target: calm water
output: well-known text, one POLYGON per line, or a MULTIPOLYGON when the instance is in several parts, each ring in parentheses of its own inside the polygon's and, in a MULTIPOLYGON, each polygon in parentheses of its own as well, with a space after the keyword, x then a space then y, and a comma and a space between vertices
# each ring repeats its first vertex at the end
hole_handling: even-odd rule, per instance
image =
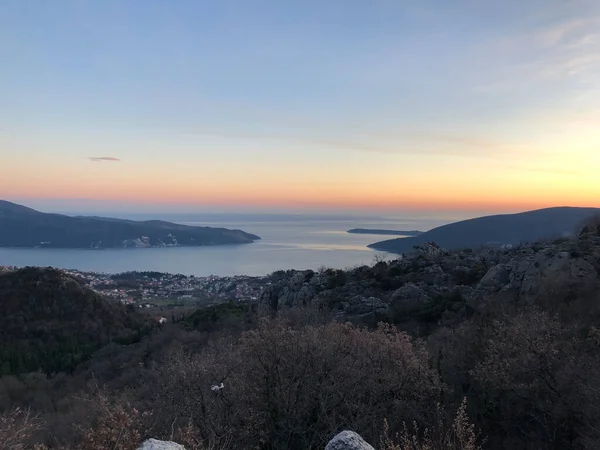
POLYGON ((49 266, 86 271, 114 273, 135 270, 142 271, 149 270, 198 276, 265 275, 279 269, 316 269, 320 267, 346 268, 363 264, 371 264, 379 253, 367 248, 368 244, 388 238, 384 236, 347 234, 346 230, 353 228, 417 229, 426 230, 451 220, 431 218, 406 220, 396 219, 365 218, 357 219, 339 218, 318 219, 314 217, 270 220, 234 220, 230 217, 219 221, 215 218, 199 221, 177 220, 182 223, 198 225, 217 226, 241 229, 259 236, 263 239, 253 244, 231 246, 101 250, 13 249, 0 248, 0 265, 23 266, 49 266))

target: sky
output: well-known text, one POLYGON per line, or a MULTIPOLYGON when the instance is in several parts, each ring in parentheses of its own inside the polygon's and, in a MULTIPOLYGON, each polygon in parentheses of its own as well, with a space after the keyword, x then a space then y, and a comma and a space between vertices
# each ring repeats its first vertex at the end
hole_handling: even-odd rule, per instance
POLYGON ((596 0, 218 0, 101 0, 1 0, 0 11, 0 198, 50 210, 200 211, 205 210, 418 211, 459 210, 516 211, 557 205, 600 206, 600 1, 596 0))

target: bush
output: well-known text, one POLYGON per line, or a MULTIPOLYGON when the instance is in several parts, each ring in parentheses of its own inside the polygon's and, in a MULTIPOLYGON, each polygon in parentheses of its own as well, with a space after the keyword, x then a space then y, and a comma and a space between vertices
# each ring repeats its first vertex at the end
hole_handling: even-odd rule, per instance
POLYGON ((405 421, 427 422, 441 388, 436 375, 428 366, 427 353, 408 336, 388 325, 382 325, 374 332, 346 324, 332 324, 291 328, 277 321, 263 321, 257 330, 245 333, 238 342, 221 341, 195 356, 177 355, 162 371, 160 379, 164 384, 159 388, 156 409, 166 412, 168 417, 177 417, 177 424, 190 419, 200 434, 197 441, 217 445, 225 441, 233 442, 237 448, 292 449, 322 448, 341 427, 356 430, 368 440, 376 440, 380 433, 381 418, 387 416, 399 424, 405 421), (210 385, 223 382, 224 389, 211 393, 210 385))

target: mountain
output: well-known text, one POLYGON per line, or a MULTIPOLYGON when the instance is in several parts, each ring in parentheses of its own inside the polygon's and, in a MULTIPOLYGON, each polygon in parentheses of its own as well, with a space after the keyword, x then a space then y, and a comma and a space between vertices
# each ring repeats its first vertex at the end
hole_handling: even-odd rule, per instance
POLYGON ((99 217, 71 216, 44 213, 9 202, 0 200, 0 247, 36 247, 59 248, 118 248, 196 246, 252 243, 260 237, 242 231, 222 228, 187 226, 158 220, 138 221, 99 217))
POLYGON ((128 342, 135 340, 151 327, 148 320, 120 304, 105 298, 81 284, 74 278, 59 270, 48 268, 25 268, 0 275, 0 375, 20 373, 41 370, 48 374, 72 369, 80 362, 86 359, 96 350, 111 341, 128 342))
POLYGON ((573 234, 581 223, 592 216, 600 214, 600 208, 555 207, 514 214, 494 215, 462 221, 438 227, 415 237, 399 238, 378 242, 368 246, 373 249, 395 253, 403 253, 409 251, 416 245, 433 242, 444 248, 449 249, 469 248, 490 245, 508 245, 573 234))

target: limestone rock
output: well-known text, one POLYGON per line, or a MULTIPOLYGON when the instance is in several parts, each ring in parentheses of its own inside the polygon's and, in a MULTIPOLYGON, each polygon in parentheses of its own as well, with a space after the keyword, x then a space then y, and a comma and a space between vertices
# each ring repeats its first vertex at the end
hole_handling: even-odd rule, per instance
POLYGON ((510 272, 505 265, 499 264, 489 269, 488 271, 480 281, 479 286, 482 289, 493 292, 498 291, 503 287, 509 283, 510 279, 510 272))
POLYGON ((391 303, 397 311, 404 312, 409 312, 422 306, 430 299, 429 295, 421 287, 414 283, 407 283, 395 291, 391 297, 391 303))
POLYGON ((154 439, 149 439, 144 442, 137 450, 186 450, 183 446, 174 442, 168 441, 161 441, 154 439))
POLYGON ((440 246, 433 242, 425 243, 418 245, 414 246, 413 254, 420 255, 432 259, 437 259, 442 257, 448 254, 448 252, 440 247, 440 246))
POLYGON ((352 431, 343 431, 334 437, 328 444, 324 450, 374 450, 374 448, 364 440, 361 436, 356 433, 352 431))
POLYGON ((387 305, 381 299, 374 297, 366 297, 358 295, 351 298, 348 302, 344 302, 347 304, 342 306, 346 308, 344 308, 346 313, 352 315, 361 315, 378 312, 383 312, 387 309, 387 305))

